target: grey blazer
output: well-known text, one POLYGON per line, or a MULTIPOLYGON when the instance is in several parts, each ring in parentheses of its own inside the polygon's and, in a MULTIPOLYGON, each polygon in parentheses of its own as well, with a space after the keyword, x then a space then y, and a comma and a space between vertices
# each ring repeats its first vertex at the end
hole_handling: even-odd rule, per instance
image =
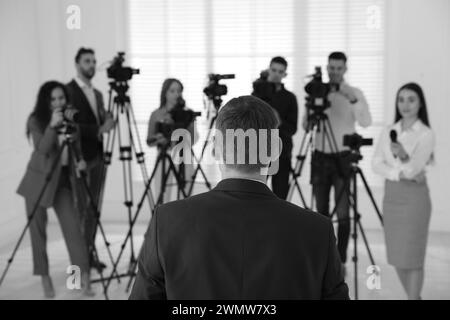
MULTIPOLYGON (((28 200, 34 203, 37 201, 42 189, 46 182, 46 178, 51 169, 60 149, 57 131, 48 126, 43 130, 37 121, 34 117, 29 117, 28 124, 32 138, 34 149, 29 160, 25 174, 20 183, 17 192, 28 200)), ((40 206, 47 208, 52 206, 59 182, 62 167, 60 162, 56 165, 55 170, 40 202, 40 206)), ((72 177, 70 182, 73 187, 74 199, 78 206, 82 195, 79 188, 80 184, 76 184, 76 177, 72 177)), ((79 141, 76 145, 77 150, 80 150, 79 141)))

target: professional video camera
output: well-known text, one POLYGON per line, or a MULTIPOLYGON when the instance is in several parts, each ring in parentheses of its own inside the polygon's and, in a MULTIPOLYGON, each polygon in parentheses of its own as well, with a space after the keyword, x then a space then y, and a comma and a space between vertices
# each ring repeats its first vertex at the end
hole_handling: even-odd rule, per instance
POLYGON ((263 70, 260 74, 260 78, 259 78, 253 82, 253 95, 261 99, 266 102, 270 102, 274 93, 275 93, 275 84, 268 81, 268 78, 269 74, 268 70, 263 70))
POLYGON ((219 81, 223 79, 235 79, 235 75, 233 74, 226 74, 222 75, 218 74, 209 74, 208 77, 209 77, 209 81, 207 87, 205 87, 203 91, 206 96, 211 100, 219 100, 221 96, 227 95, 228 91, 228 90, 226 85, 219 84, 219 81))
POLYGON ((125 60, 124 55, 126 54, 123 52, 118 52, 118 54, 113 60, 111 64, 107 69, 107 74, 108 78, 114 79, 115 81, 120 82, 124 82, 132 79, 133 75, 138 74, 140 74, 140 70, 129 67, 124 67, 123 64, 125 60))
POLYGON ((322 112, 329 107, 330 107, 330 103, 328 99, 328 93, 335 91, 339 91, 339 84, 329 83, 324 83, 322 80, 322 72, 320 66, 315 66, 315 73, 307 77, 312 77, 312 80, 305 85, 305 90, 308 95, 306 98, 306 107, 316 112, 322 112))
POLYGON ((157 123, 157 132, 162 133, 169 141, 173 131, 177 129, 187 129, 192 122, 193 122, 195 118, 201 116, 201 112, 195 112, 191 110, 185 108, 185 102, 183 99, 179 99, 177 105, 169 112, 173 121, 161 121, 157 123))
POLYGON ((348 147, 353 150, 357 150, 361 148, 359 147, 365 146, 369 146, 373 145, 373 139, 371 138, 364 138, 360 135, 356 133, 349 135, 344 135, 343 140, 343 145, 348 147))

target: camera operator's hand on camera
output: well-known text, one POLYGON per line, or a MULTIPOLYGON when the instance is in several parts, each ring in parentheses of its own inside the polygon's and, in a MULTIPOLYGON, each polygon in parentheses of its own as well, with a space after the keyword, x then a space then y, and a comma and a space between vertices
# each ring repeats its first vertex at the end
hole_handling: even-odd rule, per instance
POLYGON ((162 133, 158 133, 155 135, 156 141, 155 139, 155 144, 160 145, 166 145, 170 142, 162 133))
POLYGON ((403 144, 401 144, 397 142, 391 142, 391 151, 395 157, 397 157, 403 162, 405 162, 409 157, 406 151, 402 145, 403 144))
POLYGON ((355 102, 358 100, 353 90, 350 86, 345 83, 341 83, 340 86, 338 93, 339 93, 342 95, 351 102, 355 102))
POLYGON ((76 170, 79 172, 86 171, 87 167, 87 165, 86 161, 82 159, 82 160, 79 161, 76 165, 76 170))
POLYGON ((56 109, 54 109, 52 114, 49 126, 54 129, 61 125, 62 124, 64 119, 63 116, 62 109, 58 108, 56 109))
POLYGON ((99 135, 103 134, 108 132, 114 128, 115 122, 113 116, 109 111, 106 115, 105 120, 105 121, 99 130, 99 135))

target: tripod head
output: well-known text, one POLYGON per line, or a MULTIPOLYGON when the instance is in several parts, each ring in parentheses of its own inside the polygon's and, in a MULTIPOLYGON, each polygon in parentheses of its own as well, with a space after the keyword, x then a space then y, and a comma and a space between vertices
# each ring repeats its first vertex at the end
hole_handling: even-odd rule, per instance
POLYGON ((129 86, 127 81, 111 81, 113 82, 109 82, 110 90, 110 94, 113 90, 117 94, 115 98, 114 97, 114 102, 118 104, 119 105, 123 105, 130 102, 130 98, 127 94, 128 90, 129 90, 129 86))
POLYGON ((63 141, 74 142, 76 139, 77 129, 75 123, 65 120, 61 123, 63 124, 57 128, 57 133, 61 135, 63 135, 63 141))
POLYGON ((373 139, 369 138, 364 138, 360 135, 356 133, 349 135, 344 135, 343 140, 343 145, 349 147, 351 151, 350 162, 353 163, 357 163, 364 158, 362 156, 361 154, 360 149, 362 146, 369 146, 373 145, 373 139))

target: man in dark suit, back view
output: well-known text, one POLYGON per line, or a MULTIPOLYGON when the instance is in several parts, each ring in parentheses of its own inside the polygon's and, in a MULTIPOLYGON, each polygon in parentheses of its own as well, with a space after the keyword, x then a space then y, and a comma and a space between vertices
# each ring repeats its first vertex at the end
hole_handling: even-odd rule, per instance
POLYGON ((233 99, 219 111, 216 123, 215 143, 215 156, 219 161, 223 180, 210 192, 162 205, 156 209, 147 232, 139 260, 139 271, 129 299, 348 299, 348 288, 342 276, 340 258, 337 250, 333 227, 329 219, 278 198, 266 185, 266 176, 261 174, 269 165, 270 158, 260 156, 261 149, 280 152, 269 143, 276 130, 279 122, 270 106, 258 98, 246 96, 233 99), (253 141, 250 133, 244 144, 244 148, 240 148, 241 139, 228 135, 229 130, 241 129, 245 132, 267 130, 267 139, 257 135, 257 141, 253 141), (255 151, 249 152, 256 145, 258 152, 257 161, 252 161, 255 151))
MULTIPOLYGON (((75 66, 77 71, 77 75, 67 86, 70 97, 70 103, 78 110, 77 121, 79 124, 81 139, 81 146, 83 157, 87 162, 87 176, 90 190, 97 205, 102 181, 103 159, 103 134, 111 130, 114 126, 114 121, 111 114, 106 112, 101 92, 94 88, 91 81, 95 74, 96 62, 95 53, 92 49, 86 48, 80 48, 77 53, 75 59, 75 66)), ((103 263, 94 259, 91 250, 95 243, 96 223, 95 212, 87 205, 88 210, 84 213, 83 230, 85 239, 90 251, 90 263, 91 267, 100 268, 106 267, 103 263)))

